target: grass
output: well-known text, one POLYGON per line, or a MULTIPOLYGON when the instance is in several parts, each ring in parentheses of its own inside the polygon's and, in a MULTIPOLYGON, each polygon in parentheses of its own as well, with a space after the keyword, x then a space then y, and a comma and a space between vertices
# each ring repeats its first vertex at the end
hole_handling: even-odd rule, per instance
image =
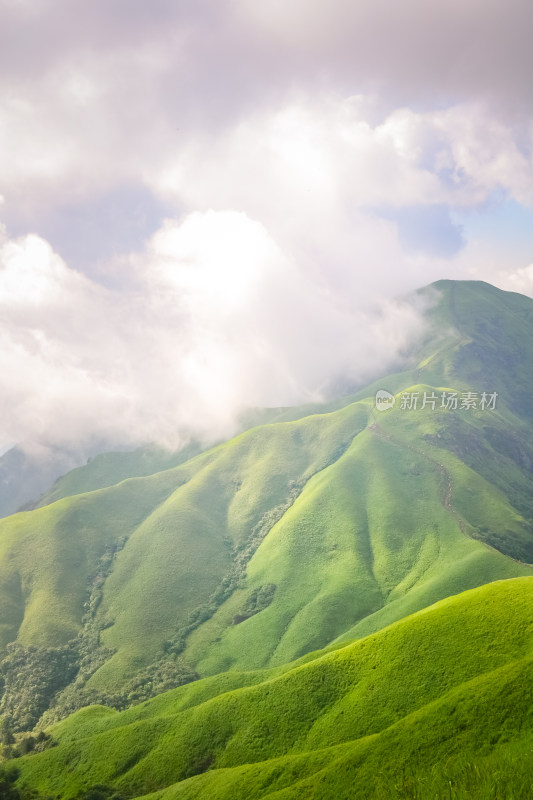
POLYGON ((132 451, 122 451, 101 453, 90 459, 87 464, 72 470, 57 480, 52 488, 39 499, 38 506, 42 507, 64 498, 112 486, 129 478, 147 476, 173 468, 189 460, 199 453, 201 448, 197 442, 192 443, 175 452, 151 446, 145 446, 132 451))
POLYGON ((394 422, 395 440, 368 429, 358 435, 343 456, 308 482, 298 499, 271 531, 250 562, 247 572, 247 590, 274 582, 277 586, 272 604, 260 614, 236 626, 229 624, 241 601, 233 597, 219 609, 213 620, 190 637, 187 653, 202 674, 213 674, 228 668, 247 669, 284 663, 337 638, 364 635, 449 595, 500 578, 532 574, 529 567, 514 562, 467 534, 501 520, 523 538, 529 536, 526 521, 510 508, 504 496, 447 453, 435 452, 420 435, 417 445, 409 426, 399 435, 405 416, 394 422), (456 485, 453 500, 461 499, 465 485, 473 487, 482 499, 464 518, 442 503, 442 470, 439 465, 446 459, 456 485))
POLYGON ((129 479, 111 487, 69 497, 33 511, 21 513, 0 521, 0 589, 4 589, 0 614, 4 646, 16 637, 25 646, 55 646, 66 643, 80 628, 88 587, 102 554, 109 545, 124 542, 106 582, 98 615, 103 627, 112 620, 113 624, 102 636, 105 645, 118 652, 93 679, 94 686, 113 688, 153 659, 180 622, 185 625, 191 612, 210 597, 232 566, 235 550, 244 545, 251 531, 310 477, 336 458, 367 423, 368 409, 363 406, 293 422, 256 428, 177 467, 142 478, 129 479))
POLYGON ((118 693, 126 682, 168 652, 177 652, 202 676, 280 667, 311 652, 375 632, 446 597, 500 579, 530 575, 533 558, 533 505, 531 423, 519 394, 532 384, 531 300, 474 283, 439 282, 437 300, 431 311, 433 321, 407 369, 327 407, 268 412, 263 423, 205 452, 170 455, 147 449, 128 454, 106 454, 64 477, 46 499, 47 505, 0 521, 0 654, 15 640, 26 647, 62 646, 80 632, 86 601, 103 556, 111 546, 118 551, 102 580, 102 593, 94 621, 108 658, 89 679, 88 688, 118 693), (501 393, 496 412, 401 411, 399 405, 383 415, 373 411, 372 392, 383 385, 394 391, 487 390, 501 393), (257 597, 268 598, 250 615, 257 597))
POLYGON ((224 675, 176 690, 122 713, 93 708, 80 712, 51 730, 60 745, 44 753, 19 760, 23 780, 43 792, 71 798, 85 785, 105 782, 135 796, 164 789, 163 798, 301 798, 469 796, 465 793, 473 784, 478 797, 490 797, 500 774, 515 794, 531 772, 530 761, 519 764, 519 754, 531 751, 533 713, 529 691, 533 669, 533 578, 519 578, 488 585, 442 601, 383 630, 330 653, 316 654, 310 662, 261 674, 257 684, 253 675, 243 676, 242 688, 224 686, 224 675), (446 794, 451 779, 456 794, 446 794), (501 773, 496 767, 503 758, 501 773))
POLYGON ((18 513, 0 522, 0 581, 3 637, 2 646, 16 638, 23 644, 37 646, 55 646, 63 644, 76 633, 79 627, 87 592, 88 577, 96 570, 99 559, 108 545, 117 543, 138 527, 154 505, 158 505, 172 490, 172 483, 167 475, 164 480, 158 479, 133 480, 119 487, 63 500, 37 511, 18 513))

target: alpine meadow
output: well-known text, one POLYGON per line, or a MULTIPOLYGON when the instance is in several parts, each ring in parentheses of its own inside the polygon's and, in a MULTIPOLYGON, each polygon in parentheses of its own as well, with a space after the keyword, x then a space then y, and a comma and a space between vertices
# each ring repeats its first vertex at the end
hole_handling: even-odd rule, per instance
POLYGON ((258 411, 253 427, 206 450, 194 442, 174 453, 152 446, 133 451, 101 453, 64 476, 21 511, 0 520, 0 594, 2 797, 258 800, 372 798, 529 798, 533 775, 533 299, 501 290, 484 282, 440 280, 417 293, 425 305, 425 324, 400 373, 386 374, 357 393, 322 404, 258 411))
POLYGON ((523 0, 0 0, 0 800, 533 800, 533 1, 523 0))

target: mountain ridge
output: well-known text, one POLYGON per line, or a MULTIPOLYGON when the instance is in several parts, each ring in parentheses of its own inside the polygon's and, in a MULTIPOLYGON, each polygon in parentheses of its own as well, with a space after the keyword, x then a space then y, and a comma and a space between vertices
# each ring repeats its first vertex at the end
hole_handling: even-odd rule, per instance
MULTIPOLYGON (((478 771, 484 760, 493 770, 498 762, 503 782, 516 785, 517 775, 513 754, 531 746, 531 705, 522 701, 524 681, 533 669, 531 620, 533 579, 520 578, 493 583, 443 600, 368 637, 331 652, 311 654, 305 663, 281 667, 260 675, 234 673, 232 686, 226 685, 232 673, 185 686, 121 713, 97 706, 83 710, 51 729, 59 747, 21 760, 22 780, 44 792, 59 791, 62 797, 72 797, 88 784, 105 783, 136 797, 160 790, 159 798, 248 798, 295 797, 448 797, 452 784, 457 797, 485 798, 486 780, 478 771), (487 728, 491 736, 490 745, 486 741, 487 728)), ((531 776, 531 764, 526 758, 517 771, 523 782, 531 776)))
POLYGON ((533 485, 528 463, 533 463, 530 418, 509 377, 516 364, 506 357, 519 340, 532 346, 522 348, 524 369, 517 379, 517 387, 532 391, 533 301, 484 285, 444 281, 421 290, 432 297, 425 335, 408 368, 308 415, 309 409, 274 412, 274 418, 206 451, 164 456, 154 452, 152 464, 169 468, 140 477, 124 477, 126 469, 139 469, 144 453, 113 460, 103 456, 61 480, 54 491, 74 493, 61 499, 44 498, 41 507, 0 521, 0 628, 5 686, 0 708, 24 726, 63 715, 81 705, 99 701, 122 707, 183 682, 226 671, 264 668, 291 662, 309 652, 369 634, 443 598, 497 579, 531 574, 533 555, 533 485), (401 409, 404 394, 497 391, 498 403, 494 410, 401 409), (373 400, 377 388, 388 388, 397 398, 394 409, 379 413, 373 400), (24 674, 38 700, 16 703, 18 673, 24 674), (118 483, 77 494, 84 485, 113 480, 115 468, 118 483), (58 674, 66 658, 70 669, 58 674))

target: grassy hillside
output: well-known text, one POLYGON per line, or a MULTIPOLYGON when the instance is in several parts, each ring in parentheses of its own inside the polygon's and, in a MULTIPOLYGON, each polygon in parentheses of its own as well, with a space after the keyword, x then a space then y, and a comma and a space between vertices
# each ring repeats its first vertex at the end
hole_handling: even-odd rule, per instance
POLYGON ((34 503, 34 507, 42 507, 61 499, 115 485, 129 478, 149 476, 175 467, 198 455, 202 448, 198 443, 194 442, 175 452, 151 446, 142 447, 132 451, 117 451, 101 453, 89 459, 85 465, 69 471, 57 480, 53 486, 34 503))
POLYGON ((247 592, 275 582, 277 587, 271 604, 264 611, 236 625, 231 623, 244 604, 243 595, 233 595, 206 624, 191 635, 186 653, 202 674, 212 674, 231 667, 246 669, 282 663, 329 642, 341 635, 364 635, 448 595, 500 578, 531 574, 530 567, 512 561, 479 540, 490 530, 508 530, 507 540, 516 542, 516 549, 530 558, 530 533, 526 522, 499 492, 449 454, 427 443, 425 431, 434 431, 441 422, 437 415, 426 414, 425 423, 405 415, 398 421, 391 415, 363 431, 340 459, 309 481, 300 496, 262 543, 248 565, 246 586, 247 592), (394 436, 387 432, 393 426, 394 436))
POLYGON ((42 507, 0 521, 0 644, 5 685, 0 710, 13 716, 18 727, 31 727, 53 701, 47 721, 92 701, 122 707, 197 677, 280 666, 315 650, 367 635, 448 596, 497 580, 530 575, 533 558, 533 505, 531 423, 519 396, 533 382, 532 301, 482 284, 442 282, 431 289, 430 324, 409 369, 386 378, 356 395, 304 416, 308 410, 268 412, 271 421, 198 455, 142 450, 132 454, 107 454, 64 477, 42 507), (452 391, 499 392, 496 409, 402 409, 402 395, 415 392, 422 397, 452 391), (372 399, 378 387, 397 393, 394 409, 379 413, 372 399))
POLYGON ((471 797, 528 797, 524 792, 532 777, 531 759, 526 757, 533 743, 530 684, 533 676, 533 578, 522 578, 494 583, 440 602, 373 635, 328 653, 308 656, 306 662, 257 674, 230 673, 180 688, 121 713, 99 707, 82 710, 51 730, 59 746, 19 761, 23 782, 60 797, 72 797, 83 788, 101 782, 135 797, 159 790, 158 798, 214 798, 218 800, 266 798, 471 797))
MULTIPOLYGON (((105 664, 93 663, 81 675, 83 685, 98 666, 89 688, 94 692, 123 690, 124 682, 169 652, 172 669, 182 670, 176 662, 184 635, 207 618, 244 578, 246 564, 263 537, 294 500, 309 477, 340 456, 358 432, 367 424, 368 410, 364 406, 337 414, 258 428, 170 470, 143 478, 126 480, 116 486, 70 497, 33 511, 18 514, 0 522, 0 566, 4 645, 16 638, 18 650, 36 648, 79 647, 79 638, 97 634, 105 664)), ((47 661, 50 653, 36 653, 35 660, 47 661)))

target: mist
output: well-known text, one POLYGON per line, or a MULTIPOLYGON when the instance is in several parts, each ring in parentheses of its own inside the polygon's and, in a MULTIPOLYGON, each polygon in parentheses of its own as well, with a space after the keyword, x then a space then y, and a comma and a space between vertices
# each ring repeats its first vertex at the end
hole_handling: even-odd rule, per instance
POLYGON ((194 437, 207 444, 234 434, 246 409, 325 400, 341 388, 359 386, 395 367, 423 329, 423 308, 405 299, 416 289, 442 278, 478 278, 533 295, 533 158, 531 8, 527 2, 424 3, 412 0, 395 9, 380 3, 280 3, 230 2, 80 3, 0 0, 3 19, 0 82, 5 100, 0 109, 0 365, 0 451, 16 444, 86 454, 104 446, 131 447, 151 441, 175 449, 194 437))
POLYGON ((103 287, 68 267, 44 240, 32 235, 16 240, 5 239, 1 251, 0 286, 2 305, 0 368, 5 385, 0 402, 5 443, 35 442, 57 446, 94 447, 95 440, 132 445, 154 442, 174 449, 192 437, 209 443, 233 434, 245 409, 268 406, 283 406, 327 399, 334 384, 358 385, 400 360, 402 352, 421 331, 422 320, 419 306, 382 295, 378 300, 344 283, 336 293, 318 271, 314 281, 285 255, 261 225, 239 212, 194 213, 180 222, 168 219, 148 243, 144 252, 132 255, 114 266, 123 273, 120 291, 103 287))

